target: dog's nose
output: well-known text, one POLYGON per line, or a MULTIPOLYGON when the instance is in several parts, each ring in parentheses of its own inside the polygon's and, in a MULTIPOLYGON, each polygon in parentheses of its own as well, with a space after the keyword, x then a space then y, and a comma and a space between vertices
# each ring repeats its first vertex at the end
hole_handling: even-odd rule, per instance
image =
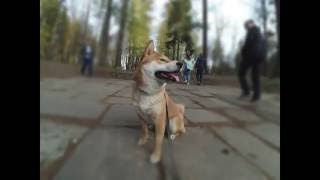
POLYGON ((183 63, 179 62, 177 62, 176 64, 180 69, 182 67, 183 63))

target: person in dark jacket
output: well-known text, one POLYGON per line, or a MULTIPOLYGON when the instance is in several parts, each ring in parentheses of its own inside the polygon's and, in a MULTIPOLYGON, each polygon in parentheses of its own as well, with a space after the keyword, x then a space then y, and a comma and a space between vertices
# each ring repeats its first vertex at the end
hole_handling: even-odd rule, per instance
POLYGON ((85 75, 85 71, 88 71, 88 75, 91 76, 92 76, 93 67, 94 51, 92 47, 89 43, 87 43, 82 47, 81 52, 82 63, 81 74, 84 75, 85 75))
POLYGON ((256 26, 253 20, 249 20, 245 22, 245 26, 247 33, 244 45, 242 49, 242 59, 239 65, 239 70, 238 74, 241 88, 242 92, 240 99, 250 96, 250 90, 246 80, 246 75, 249 69, 251 69, 251 77, 253 88, 253 95, 251 101, 254 102, 260 99, 261 94, 260 85, 260 64, 264 61, 266 54, 266 43, 260 31, 259 27, 256 26))
POLYGON ((200 85, 202 81, 202 77, 204 72, 205 66, 205 60, 202 54, 200 54, 196 61, 195 67, 196 69, 196 76, 198 85, 200 85))

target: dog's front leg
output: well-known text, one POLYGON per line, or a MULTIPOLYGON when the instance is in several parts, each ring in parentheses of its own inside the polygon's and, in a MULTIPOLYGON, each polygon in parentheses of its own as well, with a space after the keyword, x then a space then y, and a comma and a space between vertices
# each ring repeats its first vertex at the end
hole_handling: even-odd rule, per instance
POLYGON ((138 143, 138 145, 143 145, 147 142, 148 138, 148 130, 147 123, 143 116, 139 113, 138 114, 141 126, 141 133, 138 143))
POLYGON ((159 117, 161 118, 156 119, 155 124, 155 144, 153 153, 151 154, 150 159, 151 163, 156 163, 160 161, 162 150, 162 146, 165 130, 165 121, 164 117, 159 117))

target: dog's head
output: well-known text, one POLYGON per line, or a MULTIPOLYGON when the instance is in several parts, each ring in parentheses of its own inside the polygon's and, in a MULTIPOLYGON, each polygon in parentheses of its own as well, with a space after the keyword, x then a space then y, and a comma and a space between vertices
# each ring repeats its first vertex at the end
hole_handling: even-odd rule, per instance
POLYGON ((182 66, 182 63, 175 60, 170 60, 169 58, 162 54, 154 51, 154 45, 153 41, 150 41, 147 45, 141 58, 141 60, 139 66, 138 66, 133 78, 137 83, 141 85, 146 83, 146 81, 148 82, 153 81, 158 82, 159 85, 165 82, 165 80, 169 80, 177 82, 179 81, 178 73, 182 66))
POLYGON ((170 117, 169 123, 170 133, 170 139, 173 140, 178 136, 179 136, 185 133, 186 132, 184 124, 184 118, 183 113, 184 115, 185 108, 183 104, 176 104, 176 109, 173 113, 173 115, 174 116, 170 117))

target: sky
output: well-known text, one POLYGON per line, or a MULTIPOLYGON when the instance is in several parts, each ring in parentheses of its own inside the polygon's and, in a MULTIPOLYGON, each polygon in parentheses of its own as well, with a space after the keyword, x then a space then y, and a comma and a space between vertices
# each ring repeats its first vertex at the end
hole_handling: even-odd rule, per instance
MULTIPOLYGON (((214 40, 215 38, 215 14, 218 14, 218 16, 223 18, 227 23, 227 25, 222 36, 222 40, 226 54, 234 54, 235 50, 233 46, 233 42, 238 44, 240 40, 244 39, 246 33, 243 26, 244 21, 248 19, 253 18, 253 11, 252 4, 257 0, 207 0, 208 4, 208 46, 209 58, 210 58, 214 40), (215 6, 219 8, 215 9, 215 6)), ((151 12, 149 12, 151 16, 151 30, 150 39, 156 39, 161 23, 164 19, 165 8, 165 4, 169 2, 169 0, 154 0, 151 12)), ((202 0, 191 0, 192 6, 192 16, 194 21, 202 21, 202 0)), ((72 2, 77 8, 77 13, 78 15, 82 12, 87 8, 89 2, 92 2, 92 0, 67 0, 67 7, 71 7, 72 2)), ((90 25, 93 27, 94 33, 98 35, 101 30, 101 20, 97 19, 92 15, 90 18, 90 25)), ((113 17, 111 23, 110 35, 116 35, 118 31, 118 26, 113 17)), ((202 30, 200 29, 197 31, 195 31, 198 37, 197 45, 201 46, 202 42, 202 30)), ((112 0, 115 2, 119 2, 122 0, 112 0)))

